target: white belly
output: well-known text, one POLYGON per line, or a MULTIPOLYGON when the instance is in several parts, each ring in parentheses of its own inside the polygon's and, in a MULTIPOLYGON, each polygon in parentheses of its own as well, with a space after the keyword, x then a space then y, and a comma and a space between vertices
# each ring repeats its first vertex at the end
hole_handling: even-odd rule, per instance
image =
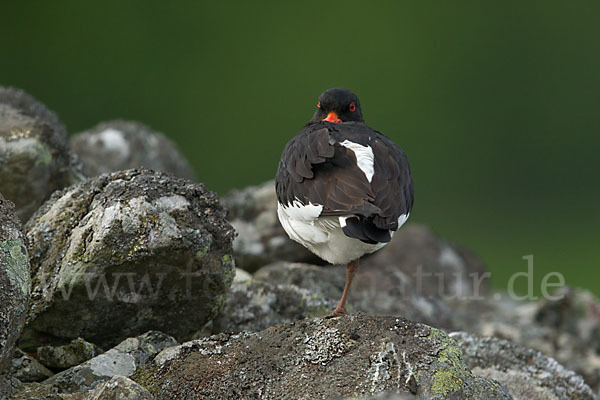
POLYGON ((343 233, 339 217, 323 217, 309 218, 298 216, 296 211, 293 206, 290 210, 278 203, 278 217, 284 229, 290 238, 304 246, 321 258, 332 264, 345 264, 364 255, 379 250, 388 243, 368 244, 354 238, 350 238, 343 233))

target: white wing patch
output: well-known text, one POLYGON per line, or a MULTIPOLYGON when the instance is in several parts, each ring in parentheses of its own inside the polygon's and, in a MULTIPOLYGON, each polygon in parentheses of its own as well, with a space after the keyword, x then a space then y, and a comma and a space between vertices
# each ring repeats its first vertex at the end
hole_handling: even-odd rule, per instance
POLYGON ((363 146, 357 143, 352 142, 348 140, 343 140, 344 141, 339 144, 353 151, 356 157, 358 166, 363 172, 370 184, 372 180, 374 173, 374 156, 371 146, 363 146))
POLYGON ((323 243, 327 242, 329 238, 329 231, 315 222, 323 207, 310 204, 304 207, 300 202, 296 200, 286 208, 279 202, 277 211, 279 219, 284 229, 290 238, 302 244, 307 247, 314 243, 323 243))
POLYGON ((407 214, 403 214, 398 217, 398 229, 406 222, 410 214, 408 212, 407 214))
POLYGON ((323 205, 316 205, 309 202, 307 205, 302 204, 297 198, 290 205, 286 207, 282 205, 282 207, 287 215, 291 218, 298 221, 303 221, 310 222, 317 218, 321 213, 323 209, 323 205))

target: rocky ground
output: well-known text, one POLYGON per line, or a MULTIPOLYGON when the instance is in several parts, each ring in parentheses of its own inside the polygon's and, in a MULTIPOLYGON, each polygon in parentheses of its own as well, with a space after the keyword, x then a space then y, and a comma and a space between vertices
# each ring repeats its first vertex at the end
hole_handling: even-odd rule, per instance
POLYGON ((407 224, 384 250, 362 260, 349 300, 350 316, 326 318, 340 296, 344 283, 344 267, 326 266, 305 249, 289 240, 277 221, 273 182, 233 192, 222 198, 194 181, 186 160, 164 136, 136 122, 111 121, 67 140, 66 131, 54 113, 22 91, 0 87, 0 194, 0 314, 0 399, 541 399, 595 399, 600 393, 600 301, 587 291, 565 287, 554 293, 557 298, 521 303, 489 288, 486 267, 475 254, 434 234, 427 226, 407 224))

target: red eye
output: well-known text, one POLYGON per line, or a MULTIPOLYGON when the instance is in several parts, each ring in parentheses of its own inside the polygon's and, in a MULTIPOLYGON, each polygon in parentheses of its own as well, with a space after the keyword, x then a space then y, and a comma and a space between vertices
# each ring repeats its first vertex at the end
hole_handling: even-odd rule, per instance
POLYGON ((320 101, 319 101, 317 105, 318 108, 321 108, 320 101))
POLYGON ((352 102, 349 107, 349 109, 352 113, 353 112, 356 110, 356 104, 353 102, 352 102))

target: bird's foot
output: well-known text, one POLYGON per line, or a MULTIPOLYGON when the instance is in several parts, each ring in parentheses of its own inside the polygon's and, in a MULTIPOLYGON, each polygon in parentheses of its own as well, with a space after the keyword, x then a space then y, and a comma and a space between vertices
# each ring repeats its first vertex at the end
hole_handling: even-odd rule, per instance
POLYGON ((329 318, 333 318, 341 316, 347 315, 347 311, 346 311, 345 307, 337 307, 332 311, 333 312, 326 317, 329 318))

